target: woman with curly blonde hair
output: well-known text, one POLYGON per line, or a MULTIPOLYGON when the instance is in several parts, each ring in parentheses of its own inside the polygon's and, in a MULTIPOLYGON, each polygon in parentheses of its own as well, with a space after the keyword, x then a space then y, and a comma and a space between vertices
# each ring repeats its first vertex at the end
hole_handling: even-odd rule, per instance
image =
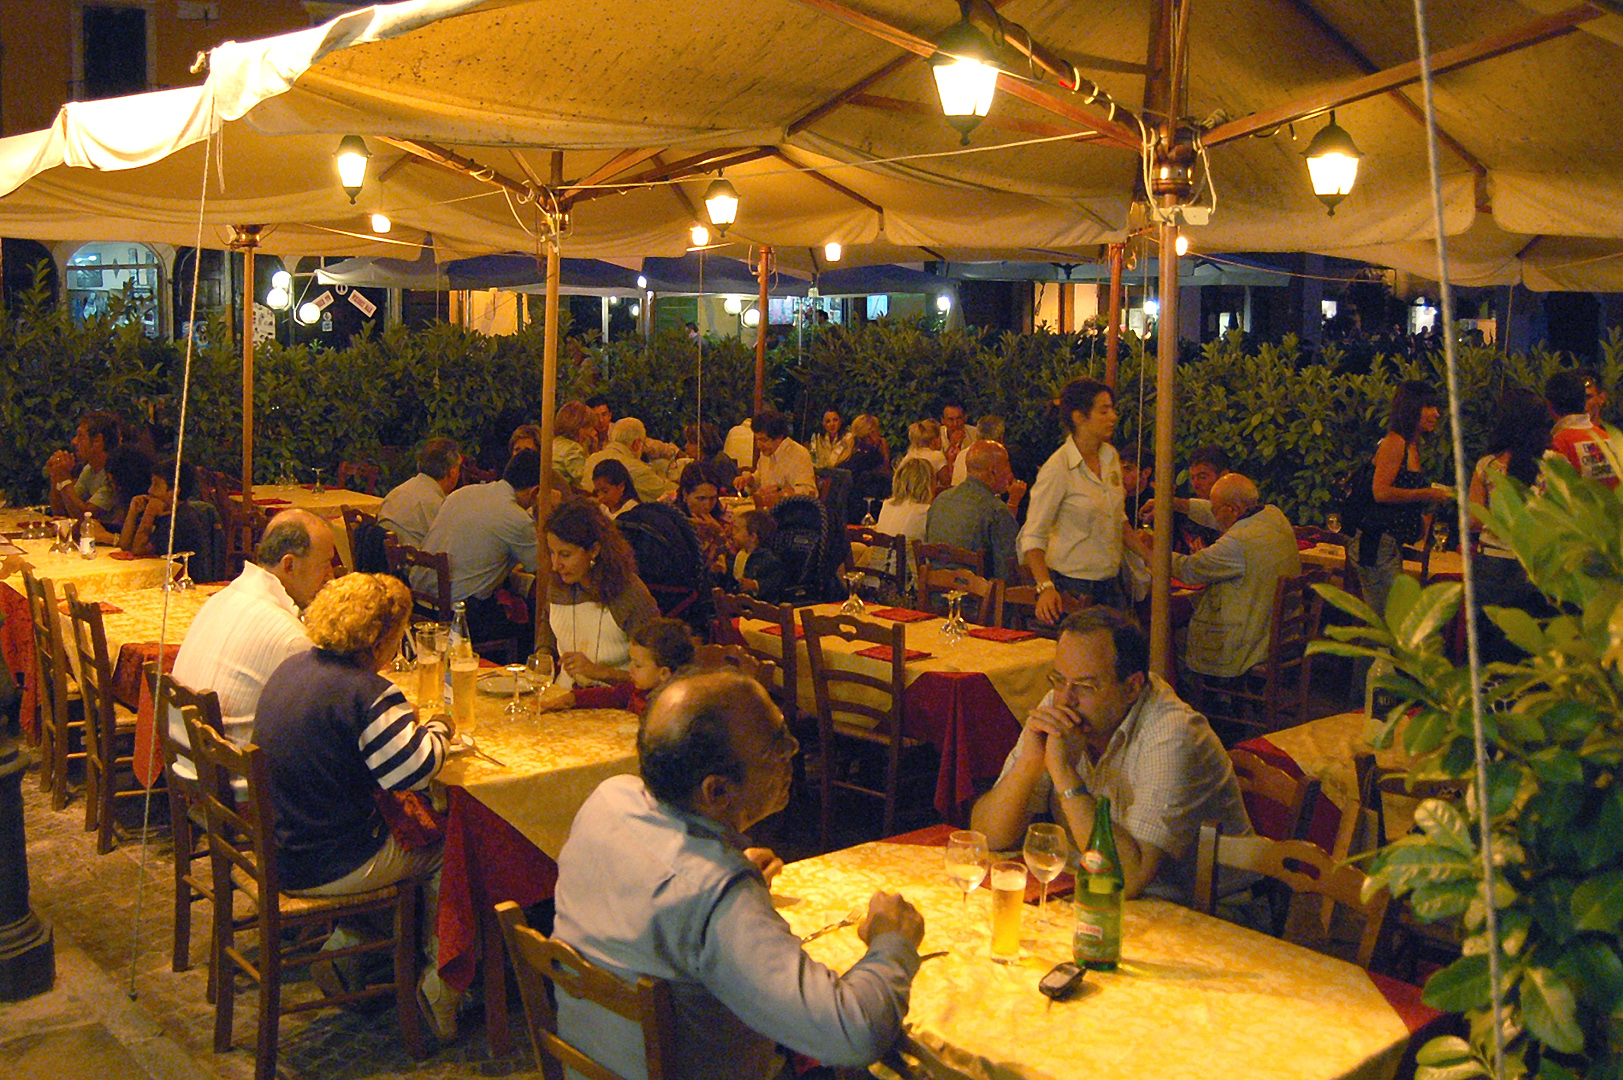
MULTIPOLYGON (((327 583, 305 610, 305 625, 315 648, 287 659, 268 679, 259 699, 252 736, 266 763, 283 887, 290 893, 314 896, 351 895, 412 879, 422 879, 426 911, 422 920, 429 960, 418 986, 424 1013, 439 1037, 454 1036, 459 995, 439 981, 436 924, 441 848, 406 849, 390 832, 377 804, 381 792, 424 790, 445 761, 451 729, 443 718, 421 720, 400 688, 378 673, 397 652, 411 612, 411 594, 399 580, 384 574, 351 573, 327 583)), ((343 992, 355 977, 342 958, 318 972, 324 987, 343 992)), ((326 947, 343 948, 353 942, 340 930, 326 947)))

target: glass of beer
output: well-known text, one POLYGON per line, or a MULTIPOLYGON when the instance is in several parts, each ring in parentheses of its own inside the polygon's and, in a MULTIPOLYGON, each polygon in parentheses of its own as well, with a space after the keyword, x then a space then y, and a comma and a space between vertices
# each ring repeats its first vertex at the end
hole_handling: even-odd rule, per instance
POLYGON ((477 656, 451 658, 450 665, 452 688, 452 700, 451 713, 454 726, 459 734, 471 736, 476 725, 475 696, 479 662, 477 656))
POLYGON ((417 655, 416 666, 418 675, 417 704, 419 712, 425 716, 431 716, 440 709, 443 693, 444 674, 442 644, 437 624, 430 622, 419 622, 414 627, 414 641, 417 655))
POLYGON ((996 960, 1013 960, 1018 956, 1020 945, 1020 923, 1027 878, 1027 868, 1024 862, 1012 861, 996 862, 991 869, 990 878, 993 897, 992 916, 991 955, 996 960))

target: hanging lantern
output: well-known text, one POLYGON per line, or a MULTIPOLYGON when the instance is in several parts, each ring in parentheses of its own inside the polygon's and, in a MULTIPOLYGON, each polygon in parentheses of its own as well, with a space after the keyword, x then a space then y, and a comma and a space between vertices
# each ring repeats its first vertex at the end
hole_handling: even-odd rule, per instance
POLYGON ((719 235, 724 236, 727 228, 736 221, 739 199, 736 189, 724 178, 719 176, 709 186, 704 196, 704 200, 711 223, 716 229, 719 235))
POLYGON ((993 58, 993 48, 988 39, 964 19, 947 30, 941 37, 936 52, 929 59, 946 121, 961 133, 961 145, 968 145, 970 133, 988 113, 995 93, 998 71, 993 58))
POLYGON ((1361 154, 1348 133, 1335 122, 1335 112, 1331 110, 1329 123, 1310 142, 1304 153, 1315 195, 1327 206, 1329 216, 1333 216, 1336 205, 1349 194, 1355 183, 1361 154))
POLYGON ((341 184, 353 205, 364 183, 367 170, 367 162, 370 155, 364 140, 358 135, 344 136, 339 145, 336 157, 336 163, 341 184))

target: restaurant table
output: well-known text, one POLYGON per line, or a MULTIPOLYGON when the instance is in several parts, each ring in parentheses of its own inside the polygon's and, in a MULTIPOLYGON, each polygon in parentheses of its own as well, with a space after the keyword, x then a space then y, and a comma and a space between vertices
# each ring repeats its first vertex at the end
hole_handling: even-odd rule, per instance
MULTIPOLYGON (((170 564, 163 557, 130 557, 111 546, 98 545, 94 558, 86 559, 79 554, 54 553, 49 550, 54 541, 46 539, 21 539, 9 541, 22 550, 22 562, 31 568, 36 578, 52 580, 59 595, 64 585, 72 581, 83 596, 100 596, 110 591, 123 588, 145 588, 159 585, 166 577, 166 569, 170 564)), ((5 578, 20 589, 22 565, 5 578)))
MULTIPOLYGON (((578 808, 604 778, 637 770, 637 715, 617 710, 564 710, 513 718, 503 712, 512 695, 480 692, 476 699, 473 737, 478 748, 503 764, 497 765, 466 750, 455 752, 440 770, 436 786, 447 815, 437 927, 441 978, 456 990, 470 987, 483 953, 487 1039, 495 1055, 509 1050, 502 940, 493 905, 508 900, 527 906, 551 897, 556 879, 555 856, 560 852, 578 808)), ((388 673, 415 703, 416 672, 388 673)))
MULTIPOLYGON (((1339 545, 1321 543, 1301 550, 1300 556, 1304 566, 1314 566, 1340 574, 1345 568, 1345 549, 1339 545)), ((1427 568, 1427 580, 1448 579, 1458 579, 1462 573, 1461 556, 1457 550, 1432 550, 1427 568)), ((1413 576, 1420 577, 1420 563, 1411 559, 1404 562, 1404 570, 1413 576)))
POLYGON ((255 502, 272 515, 284 509, 293 508, 303 509, 327 520, 334 532, 340 557, 346 567, 354 568, 354 561, 342 515, 342 508, 346 506, 377 516, 382 503, 381 497, 340 488, 326 488, 318 492, 313 485, 290 484, 286 485, 256 484, 253 489, 255 502))
MULTIPOLYGON (((1046 677, 1053 663, 1054 642, 1032 635, 1008 641, 965 637, 952 644, 940 634, 944 619, 933 615, 906 623, 905 647, 930 654, 905 664, 904 733, 930 741, 941 753, 934 803, 937 810, 948 817, 975 796, 979 784, 997 778, 1005 758, 1018 739, 1024 717, 1048 692, 1046 677)), ((824 645, 824 656, 834 667, 865 672, 881 679, 889 678, 889 662, 856 655, 869 644, 830 639, 824 645)), ((797 697, 801 712, 816 714, 815 694, 806 644, 797 638, 797 697)), ((776 625, 744 618, 738 628, 750 647, 777 652, 781 644, 767 629, 776 625)), ((869 606, 862 620, 890 624, 879 612, 904 610, 869 606)), ((838 613, 840 605, 834 602, 805 609, 824 615, 838 613)), ((875 704, 882 704, 881 695, 851 685, 844 691, 856 696, 869 692, 875 704)))
MULTIPOLYGON (((946 955, 924 961, 914 981, 901 1049, 920 1063, 922 1075, 981 1080, 1056 1080, 1075 1077, 1242 1078, 1249 1080, 1381 1080, 1392 1075, 1414 1030, 1440 1015, 1419 1004, 1415 988, 1368 973, 1359 967, 1164 901, 1139 899, 1125 904, 1121 964, 1116 972, 1088 972, 1078 997, 1053 1004, 1038 993, 1037 982, 1054 964, 1071 959, 1072 905, 1050 898, 1044 918, 1030 905, 1022 910, 1021 955, 1016 963, 996 963, 989 958, 990 892, 979 888, 967 900, 943 873, 943 829, 923 832, 859 846, 787 865, 772 885, 775 906, 798 935, 824 926, 863 906, 877 889, 901 893, 924 914, 923 955, 945 950, 946 955)), ((827 934, 806 946, 813 957, 842 972, 862 957, 865 950, 853 927, 827 934)))

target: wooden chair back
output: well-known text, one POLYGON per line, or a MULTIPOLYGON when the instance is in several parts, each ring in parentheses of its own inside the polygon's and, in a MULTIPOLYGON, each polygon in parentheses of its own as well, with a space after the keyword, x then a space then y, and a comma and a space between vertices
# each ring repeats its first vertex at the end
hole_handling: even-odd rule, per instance
POLYGON ((730 594, 718 588, 712 591, 716 620, 712 636, 717 643, 740 645, 759 661, 772 662, 776 668, 778 684, 773 693, 786 716, 798 716, 798 651, 795 645, 795 610, 790 604, 772 604, 744 594, 730 594), (735 628, 734 620, 740 618, 767 622, 779 627, 779 648, 772 652, 750 646, 735 628))
POLYGON ((1190 680, 1198 705, 1209 719, 1267 731, 1277 730, 1288 720, 1305 718, 1311 684, 1312 658, 1306 654, 1307 644, 1318 636, 1324 603, 1311 586, 1326 579, 1323 571, 1315 569, 1293 577, 1282 577, 1277 582, 1271 612, 1267 660, 1246 674, 1232 679, 1217 679, 1196 674, 1190 680))
POLYGON ((358 481, 361 486, 357 489, 373 496, 377 495, 381 480, 381 470, 376 463, 368 461, 347 461, 341 461, 336 475, 335 486, 341 489, 351 489, 351 481, 358 481))
POLYGON ((695 668, 715 670, 728 669, 755 680, 771 695, 777 691, 777 665, 772 658, 759 656, 745 645, 735 643, 725 644, 703 644, 696 648, 692 663, 695 668))
MULTIPOLYGON (((118 712, 112 684, 113 666, 109 653, 100 603, 80 601, 75 584, 67 583, 63 590, 78 663, 79 685, 83 704, 86 772, 85 811, 85 831, 96 831, 98 852, 104 855, 113 848, 113 803, 118 790, 119 773, 133 771, 133 756, 120 754, 118 712)), ((126 743, 133 741, 133 716, 124 731, 126 743)))
POLYGON ((1310 894, 1328 898, 1363 920, 1363 927, 1356 944, 1355 963, 1368 968, 1384 928, 1389 895, 1383 887, 1365 900, 1363 893, 1366 875, 1355 867, 1337 861, 1317 846, 1302 840, 1275 840, 1261 836, 1224 837, 1218 822, 1203 822, 1198 835, 1195 893, 1195 908, 1215 915, 1218 898, 1218 867, 1259 874, 1284 884, 1295 894, 1310 894))
POLYGON ((265 509, 257 505, 246 507, 238 500, 228 500, 226 508, 222 514, 222 526, 224 531, 225 569, 227 577, 234 578, 240 574, 245 563, 253 558, 254 552, 268 524, 270 516, 265 509))
POLYGON ((904 623, 885 625, 845 615, 819 615, 809 608, 800 611, 816 704, 822 762, 821 779, 822 790, 820 830, 825 844, 830 834, 833 788, 840 787, 884 801, 884 836, 893 835, 901 751, 908 742, 903 735, 906 649, 904 623), (886 753, 886 775, 884 789, 867 787, 854 780, 836 779, 833 751, 836 738, 854 739, 883 745, 886 753), (891 655, 883 677, 834 664, 824 643, 835 640, 889 647, 891 655))
MULTIPOLYGON (((1003 625, 1016 629, 1024 629, 1046 638, 1057 638, 1060 624, 1043 622, 1036 617, 1036 606, 1039 595, 1034 584, 1016 584, 1005 584, 1003 590, 1003 625)), ((1089 600, 1061 592, 1062 616, 1089 606, 1089 600)))
POLYGON ((988 573, 984 553, 941 543, 936 543, 914 540, 912 544, 915 562, 922 566, 927 562, 935 568, 963 567, 984 578, 988 573))
POLYGON ((667 983, 644 975, 631 984, 589 962, 572 947, 530 928, 519 905, 507 900, 495 908, 514 967, 536 1055, 546 1080, 563 1080, 566 1068, 593 1080, 624 1080, 619 1076, 559 1036, 552 988, 578 1000, 591 1002, 641 1027, 647 1080, 664 1080, 674 1066, 673 1052, 674 1013, 667 983))
POLYGON ((876 580, 882 595, 900 597, 905 594, 907 582, 907 540, 906 536, 883 533, 869 527, 860 525, 846 525, 846 533, 849 543, 866 545, 870 553, 877 551, 886 554, 883 568, 872 565, 851 566, 852 570, 861 570, 865 577, 876 580))
POLYGON ((386 546, 389 572, 405 581, 411 590, 416 611, 422 616, 444 623, 449 623, 453 616, 453 608, 449 554, 444 552, 430 553, 393 539, 386 546), (412 571, 417 568, 428 570, 434 575, 430 587, 420 588, 412 571))
POLYGON ((943 548, 947 545, 926 545, 915 541, 915 559, 917 566, 917 582, 921 608, 932 611, 945 609, 945 594, 950 591, 962 591, 980 602, 966 606, 963 612, 966 618, 983 626, 1000 626, 1003 618, 1004 582, 986 578, 978 572, 960 567, 944 568, 932 561, 924 548, 943 548))
POLYGON ((82 752, 70 753, 71 730, 83 723, 71 714, 75 699, 70 693, 70 667, 62 632, 54 586, 49 579, 36 578, 31 569, 23 569, 23 583, 31 619, 36 671, 29 676, 36 679, 40 742, 42 751, 41 789, 51 791, 53 809, 60 810, 66 805, 68 794, 68 761, 82 758, 82 752))
POLYGON ((1264 834, 1273 839, 1307 839, 1313 813, 1321 793, 1321 782, 1316 778, 1307 776, 1293 777, 1286 771, 1248 750, 1237 747, 1228 752, 1253 825, 1271 818, 1277 822, 1277 828, 1264 834), (1272 804, 1278 810, 1270 815, 1260 803, 1272 804))

